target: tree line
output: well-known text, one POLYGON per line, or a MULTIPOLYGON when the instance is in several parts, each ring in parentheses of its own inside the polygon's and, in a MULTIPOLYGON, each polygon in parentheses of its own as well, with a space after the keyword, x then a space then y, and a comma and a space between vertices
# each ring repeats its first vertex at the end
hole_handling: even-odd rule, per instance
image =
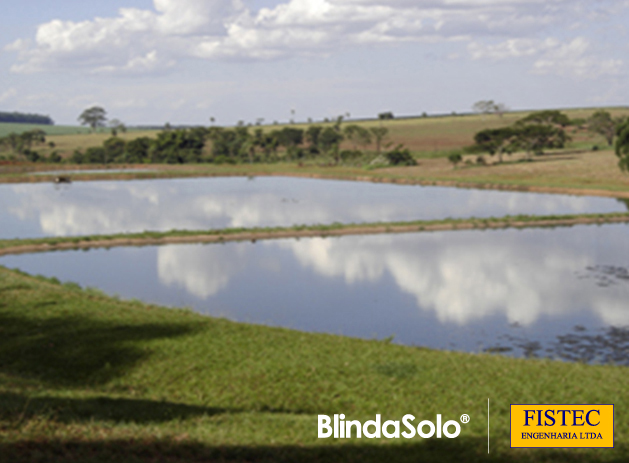
MULTIPOLYGON (((40 129, 33 129, 20 134, 12 133, 0 138, 0 151, 8 151, 14 156, 20 156, 31 162, 60 162, 62 159, 58 153, 54 152, 48 157, 43 156, 33 149, 36 146, 46 144, 46 133, 40 129)), ((51 148, 56 147, 52 141, 47 144, 51 148)))
POLYGON ((400 145, 391 149, 391 144, 386 141, 389 130, 385 127, 365 128, 355 124, 343 125, 343 118, 339 117, 335 123, 327 126, 311 125, 306 128, 287 127, 273 130, 255 129, 242 125, 233 128, 213 127, 200 127, 181 129, 166 128, 158 133, 157 138, 141 137, 128 141, 114 135, 99 146, 75 151, 69 161, 76 163, 161 163, 180 164, 205 162, 221 164, 252 163, 270 163, 284 161, 301 161, 325 158, 335 165, 342 163, 363 162, 368 157, 383 164, 400 165, 411 165, 416 163, 409 150, 400 145), (212 147, 208 150, 204 149, 209 140, 212 147), (350 149, 341 149, 343 141, 350 149), (366 151, 369 147, 374 149, 370 152, 366 151))
MULTIPOLYGON (((560 111, 554 110, 546 110, 532 113, 510 126, 494 129, 487 129, 477 132, 474 137, 474 145, 468 148, 469 153, 487 153, 492 156, 497 154, 499 163, 503 162, 503 155, 521 151, 525 151, 529 160, 535 155, 542 155, 546 150, 564 148, 566 143, 572 139, 566 132, 567 127, 572 127, 578 130, 584 130, 604 136, 609 146, 613 146, 616 137, 616 153, 620 159, 620 165, 623 170, 629 170, 629 141, 624 140, 625 135, 629 140, 629 134, 626 129, 629 124, 629 118, 613 118, 609 112, 602 110, 597 111, 586 119, 571 119, 560 111)), ((460 155, 452 155, 449 160, 455 165, 462 160, 460 155)))
POLYGON ((0 112, 0 123, 26 123, 44 125, 54 125, 54 121, 48 116, 37 114, 31 114, 15 112, 0 112))

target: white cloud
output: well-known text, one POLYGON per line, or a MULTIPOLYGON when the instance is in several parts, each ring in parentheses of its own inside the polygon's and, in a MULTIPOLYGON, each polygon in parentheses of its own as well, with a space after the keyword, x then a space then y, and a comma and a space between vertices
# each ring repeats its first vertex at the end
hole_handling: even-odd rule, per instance
POLYGON ((13 99, 17 94, 17 90, 14 88, 9 88, 9 89, 0 94, 0 103, 13 99))
POLYGON ((471 42, 468 46, 468 51, 473 59, 478 59, 501 60, 505 59, 539 55, 542 51, 556 44, 556 41, 552 39, 547 39, 543 41, 534 39, 520 38, 516 38, 507 40, 503 42, 495 44, 485 44, 477 42, 471 42))
MULTIPOLYGON (((154 0, 154 9, 122 8, 116 17, 77 22, 54 20, 39 26, 34 43, 21 39, 4 48, 19 54, 20 62, 11 69, 16 72, 34 72, 43 70, 79 68, 94 72, 151 73, 169 68, 182 58, 218 59, 223 58, 269 59, 300 54, 325 54, 342 47, 355 45, 412 41, 474 40, 485 37, 510 37, 505 44, 491 48, 472 45, 472 55, 492 54, 498 56, 507 53, 531 53, 526 40, 543 29, 582 19, 592 8, 583 0, 432 0, 426 1, 390 0, 289 0, 274 7, 251 11, 239 0, 154 0)), ((607 0, 599 5, 605 5, 618 3, 607 0)), ((538 67, 543 70, 549 67, 543 63, 538 67)), ((607 68, 616 64, 606 63, 607 68)))
POLYGON ((603 75, 619 75, 623 66, 623 61, 620 59, 607 59, 599 57, 591 49, 589 42, 582 37, 577 37, 571 41, 549 49, 543 56, 534 63, 534 72, 538 74, 574 75, 578 77, 596 78, 603 75))
POLYGON ((621 59, 606 58, 599 55, 598 51, 593 49, 589 40, 580 36, 564 42, 552 37, 543 40, 533 39, 511 39, 495 44, 485 44, 478 42, 472 42, 467 46, 472 59, 487 59, 495 61, 514 58, 530 57, 534 59, 532 67, 532 73, 542 75, 552 74, 574 76, 580 78, 597 78, 604 75, 619 75, 622 71, 624 63, 621 59))

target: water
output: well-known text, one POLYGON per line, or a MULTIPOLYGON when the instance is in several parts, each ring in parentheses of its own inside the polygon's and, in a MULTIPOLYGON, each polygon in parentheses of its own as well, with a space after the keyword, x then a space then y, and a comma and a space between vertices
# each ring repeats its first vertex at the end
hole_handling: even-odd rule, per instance
POLYGON ((591 362, 629 364, 629 225, 623 224, 546 229, 467 231, 276 240, 220 244, 188 245, 59 252, 31 255, 7 256, 0 259, 2 265, 102 289, 108 293, 171 306, 187 306, 204 314, 246 322, 367 338, 394 337, 394 343, 473 352, 498 352, 506 355, 543 357, 591 362))
POLYGON ((604 198, 435 187, 429 187, 358 182, 277 177, 218 178, 76 182, 69 185, 37 184, 0 185, 0 238, 32 238, 46 236, 67 236, 155 231, 167 231, 173 229, 201 229, 238 227, 286 226, 308 224, 355 223, 514 215, 519 214, 559 214, 619 212, 628 210, 625 203, 611 198, 604 198))

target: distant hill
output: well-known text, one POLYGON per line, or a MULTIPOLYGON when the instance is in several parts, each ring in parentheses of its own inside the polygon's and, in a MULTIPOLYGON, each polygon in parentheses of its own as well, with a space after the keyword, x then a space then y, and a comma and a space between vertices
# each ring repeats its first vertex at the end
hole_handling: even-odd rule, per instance
POLYGON ((48 116, 37 114, 31 114, 15 112, 0 112, 0 122, 7 123, 23 123, 43 125, 54 125, 54 121, 48 116))

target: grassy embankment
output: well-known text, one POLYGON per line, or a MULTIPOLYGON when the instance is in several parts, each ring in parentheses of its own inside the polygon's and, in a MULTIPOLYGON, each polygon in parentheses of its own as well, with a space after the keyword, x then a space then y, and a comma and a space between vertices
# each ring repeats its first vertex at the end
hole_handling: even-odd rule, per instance
POLYGON ((629 375, 624 367, 588 365, 428 350, 372 341, 235 323, 182 311, 117 300, 98 293, 0 268, 0 460, 10 462, 56 461, 145 462, 255 461, 272 462, 408 462, 427 461, 554 462, 627 461, 629 457, 629 375), (509 403, 615 403, 615 449, 547 450, 513 450, 509 448, 509 403), (457 439, 367 440, 317 439, 317 415, 335 413, 365 422, 379 413, 386 419, 398 419, 410 412, 419 419, 434 420, 437 413, 454 420, 465 412, 472 417, 457 439), (490 452, 487 456, 487 397, 491 402, 490 452))
POLYGON ((22 239, 8 239, 0 240, 0 255, 70 249, 84 249, 102 247, 156 245, 174 243, 203 242, 220 242, 301 237, 420 232, 479 229, 549 227, 570 226, 580 224, 596 224, 629 222, 629 213, 607 213, 603 214, 584 214, 533 216, 525 215, 485 218, 473 218, 395 222, 386 222, 347 224, 336 223, 327 225, 304 225, 284 227, 270 227, 236 228, 201 230, 173 230, 164 232, 148 231, 139 233, 22 239))

